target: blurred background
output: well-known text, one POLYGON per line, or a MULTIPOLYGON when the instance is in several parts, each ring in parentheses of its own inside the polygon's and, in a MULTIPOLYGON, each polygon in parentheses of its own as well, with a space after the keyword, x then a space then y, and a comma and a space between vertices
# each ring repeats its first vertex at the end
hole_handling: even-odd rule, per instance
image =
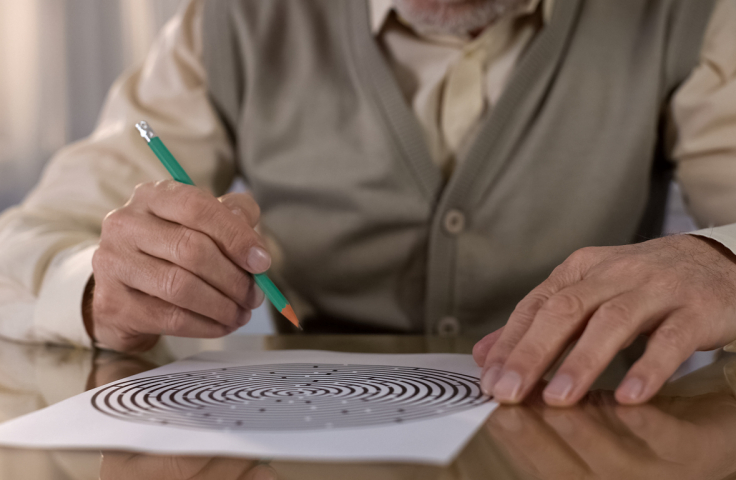
MULTIPOLYGON (((175 14, 183 0, 0 0, 0 211, 20 201, 36 182, 47 160, 61 147, 91 133, 109 87, 123 71, 142 62, 148 49, 161 27, 175 14)), ((673 186, 666 230, 671 233, 693 230, 694 226, 685 212, 679 191, 673 186)), ((263 307, 240 332, 259 334, 273 332, 263 307)))
MULTIPOLYGON (((159 30, 176 12, 183 0, 0 0, 0 211, 20 202, 37 181, 46 162, 62 146, 85 137, 92 132, 108 90, 116 78, 125 70, 141 63, 159 30)), ((262 308, 255 313, 252 321, 237 333, 265 334, 273 332, 266 309, 262 308)))

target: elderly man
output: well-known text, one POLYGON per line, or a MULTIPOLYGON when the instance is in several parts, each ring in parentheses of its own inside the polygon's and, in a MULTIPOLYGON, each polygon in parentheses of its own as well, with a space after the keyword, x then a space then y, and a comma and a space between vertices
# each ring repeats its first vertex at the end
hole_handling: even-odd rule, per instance
POLYGON ((616 353, 642 334, 650 335, 646 349, 616 391, 621 403, 644 403, 694 350, 721 347, 736 339, 736 66, 736 0, 268 0, 190 1, 166 28, 142 68, 129 72, 114 85, 93 136, 58 153, 25 203, 0 218, 0 335, 23 341, 46 341, 129 350, 149 349, 161 334, 210 338, 225 335, 244 325, 263 298, 249 275, 269 270, 310 332, 490 333, 474 347, 484 390, 503 402, 520 402, 549 367, 575 343, 544 393, 548 404, 569 405, 579 400, 616 353), (672 166, 687 195, 692 213, 707 230, 657 240, 672 166), (168 177, 132 126, 147 119, 202 189, 160 180, 168 177), (224 193, 237 175, 243 176, 252 194, 224 193))

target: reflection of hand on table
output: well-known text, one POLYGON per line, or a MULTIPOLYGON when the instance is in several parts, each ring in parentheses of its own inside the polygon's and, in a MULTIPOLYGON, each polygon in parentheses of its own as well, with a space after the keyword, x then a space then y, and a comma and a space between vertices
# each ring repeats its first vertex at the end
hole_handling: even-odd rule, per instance
POLYGON ((274 480, 278 478, 276 472, 270 466, 258 463, 252 460, 229 458, 188 457, 180 456, 158 456, 124 453, 103 453, 100 471, 100 480, 274 480))
POLYGON ((156 368, 158 366, 143 358, 110 352, 102 352, 94 359, 93 366, 88 378, 86 388, 87 390, 101 386, 134 375, 156 368))
POLYGON ((720 479, 736 471, 736 399, 729 394, 717 393, 688 398, 656 397, 651 404, 640 406, 619 406, 608 393, 594 393, 577 406, 566 409, 551 408, 536 400, 532 406, 502 407, 492 414, 487 426, 489 432, 519 470, 539 479, 593 478, 598 479, 720 479))

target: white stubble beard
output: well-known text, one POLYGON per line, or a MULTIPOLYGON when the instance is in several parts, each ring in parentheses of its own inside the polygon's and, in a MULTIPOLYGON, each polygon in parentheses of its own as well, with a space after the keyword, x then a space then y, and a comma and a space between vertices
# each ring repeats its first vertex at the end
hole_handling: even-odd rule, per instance
POLYGON ((530 0, 393 0, 394 6, 403 19, 419 30, 454 35, 466 35, 480 30, 494 23, 505 14, 525 4, 530 0))

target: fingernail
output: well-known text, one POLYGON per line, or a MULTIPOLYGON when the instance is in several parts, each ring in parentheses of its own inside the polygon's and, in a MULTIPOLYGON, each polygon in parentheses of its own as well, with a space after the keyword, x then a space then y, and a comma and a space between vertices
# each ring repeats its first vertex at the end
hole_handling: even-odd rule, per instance
POLYGON ((494 364, 489 367, 485 369, 481 376, 481 389, 484 394, 489 396, 493 395, 493 387, 496 381, 501 370, 501 365, 494 364))
POLYGON ((644 388, 644 383, 638 378, 634 377, 626 379, 619 387, 618 392, 619 396, 623 397, 629 400, 634 401, 638 400, 641 396, 643 392, 644 388))
POLYGON ((567 400, 572 392, 574 384, 572 377, 567 374, 557 374, 548 386, 544 389, 544 397, 548 399, 560 401, 567 400))
POLYGON ((252 273, 260 273, 266 271, 270 267, 271 263, 271 259, 267 252, 259 247, 251 247, 248 253, 247 260, 247 264, 249 268, 252 273))
POLYGON ((496 399, 499 400, 511 402, 518 402, 522 384, 522 378, 516 371, 507 371, 498 381, 493 387, 493 393, 496 399))

